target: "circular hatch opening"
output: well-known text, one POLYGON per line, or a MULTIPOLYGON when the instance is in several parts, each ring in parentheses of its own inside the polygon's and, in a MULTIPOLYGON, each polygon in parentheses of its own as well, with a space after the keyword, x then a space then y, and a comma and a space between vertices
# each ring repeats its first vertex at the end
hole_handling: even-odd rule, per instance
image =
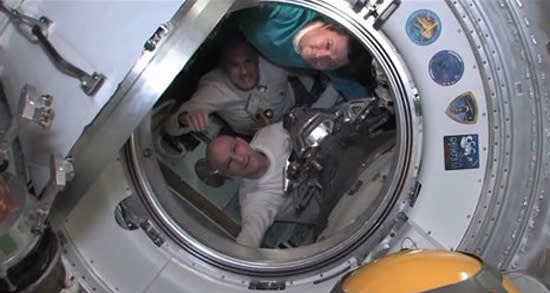
MULTIPOLYGON (((354 77, 368 87, 378 106, 391 113, 391 119, 361 137, 351 121, 321 144, 323 165, 317 177, 323 187, 325 201, 319 199, 319 195, 310 197, 299 210, 279 215, 265 234, 260 249, 237 244, 234 240, 240 230, 239 191, 240 180, 219 174, 205 161, 206 145, 221 132, 227 134, 228 124, 217 115, 211 115, 211 124, 205 131, 184 133, 176 136, 166 134, 164 128, 166 119, 194 94, 202 76, 216 68, 223 43, 238 30, 238 15, 252 5, 242 3, 223 19, 168 88, 150 115, 135 132, 126 148, 128 166, 138 194, 152 219, 181 249, 177 254, 195 264, 203 264, 210 269, 226 271, 254 277, 284 277, 315 273, 346 263, 359 263, 401 219, 400 214, 414 199, 410 195, 418 169, 421 138, 421 117, 415 89, 401 59, 381 32, 373 28, 372 22, 356 15, 351 9, 340 9, 327 2, 296 1, 291 4, 278 4, 315 11, 324 18, 336 23, 361 45, 362 51, 347 68, 354 77), (374 70, 372 60, 376 61, 378 70, 374 70)), ((339 109, 351 109, 346 100, 324 111, 330 118, 339 109)), ((299 73, 322 78, 324 74, 310 70, 299 73)), ((371 113, 354 122, 365 125, 368 117, 375 117, 371 113)))

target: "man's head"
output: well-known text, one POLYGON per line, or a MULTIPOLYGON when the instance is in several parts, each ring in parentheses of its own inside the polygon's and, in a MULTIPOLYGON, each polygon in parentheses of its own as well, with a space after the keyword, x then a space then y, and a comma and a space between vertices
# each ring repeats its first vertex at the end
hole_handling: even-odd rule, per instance
POLYGON ((295 45, 298 52, 306 63, 310 64, 314 68, 318 70, 332 70, 348 64, 349 60, 348 55, 350 50, 349 46, 351 37, 344 29, 334 24, 328 23, 319 20, 311 22, 307 25, 297 34, 298 38, 295 45))
POLYGON ((269 161, 263 154, 252 149, 248 143, 240 137, 224 136, 218 136, 211 141, 207 148, 207 160, 211 167, 214 168, 224 175, 231 176, 248 178, 249 179, 257 179, 264 175, 269 165, 269 161))
POLYGON ((222 51, 221 60, 221 66, 224 72, 236 87, 242 90, 249 90, 257 85, 259 78, 258 55, 256 51, 247 43, 243 40, 235 39, 228 42, 222 51))

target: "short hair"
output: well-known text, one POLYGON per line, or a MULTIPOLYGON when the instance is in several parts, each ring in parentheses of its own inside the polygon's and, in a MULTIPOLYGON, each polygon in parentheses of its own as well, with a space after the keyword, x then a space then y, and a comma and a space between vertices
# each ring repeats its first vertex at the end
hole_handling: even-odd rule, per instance
POLYGON ((326 22, 328 29, 332 30, 338 33, 349 36, 348 37, 348 60, 350 60, 354 59, 359 56, 361 56, 365 54, 365 49, 361 43, 352 35, 350 33, 343 25, 330 21, 331 22, 326 22))
POLYGON ((244 46, 251 50, 252 52, 257 53, 254 47, 248 43, 242 34, 238 33, 234 33, 228 37, 223 46, 221 52, 219 61, 221 65, 222 64, 224 63, 227 57, 228 52, 229 52, 239 46, 244 46))

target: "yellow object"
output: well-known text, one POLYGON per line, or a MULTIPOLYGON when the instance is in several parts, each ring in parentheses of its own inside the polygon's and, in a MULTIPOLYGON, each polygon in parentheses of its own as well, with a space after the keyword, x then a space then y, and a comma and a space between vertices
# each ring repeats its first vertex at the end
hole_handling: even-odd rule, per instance
POLYGON ((508 291, 506 292, 513 293, 522 293, 517 288, 508 278, 504 277, 503 280, 503 287, 508 291))
MULTIPOLYGON (((482 270, 483 266, 478 259, 462 253, 447 251, 423 250, 416 250, 412 251, 404 251, 383 257, 358 269, 343 280, 342 285, 343 292, 352 293, 414 293, 427 291, 462 282, 471 278, 482 270)), ((509 280, 503 278, 503 287, 509 293, 521 293, 509 280)), ((466 293, 487 293, 487 291, 479 292, 463 292, 466 293)))

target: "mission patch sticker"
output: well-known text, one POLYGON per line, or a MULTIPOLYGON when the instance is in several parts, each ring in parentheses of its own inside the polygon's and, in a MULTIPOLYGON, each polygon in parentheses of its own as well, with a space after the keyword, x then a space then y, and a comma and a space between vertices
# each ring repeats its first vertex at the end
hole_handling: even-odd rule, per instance
POLYGON ((449 86, 453 85, 459 81, 462 77, 464 72, 464 64, 462 58, 455 52, 451 50, 442 50, 434 55, 431 59, 429 65, 429 69, 431 78, 437 83, 443 86, 449 86))
POLYGON ((421 9, 414 12, 408 17, 406 24, 406 32, 409 37, 414 43, 419 45, 424 46, 434 43, 438 38, 441 32, 441 22, 438 16, 433 11, 425 9, 421 9))
POLYGON ((478 134, 469 134, 467 135, 462 135, 444 136, 445 170, 451 170, 474 169, 479 168, 479 149, 478 134))
POLYGON ((452 119, 457 122, 464 124, 474 124, 477 122, 478 114, 477 102, 472 92, 466 92, 453 99, 446 109, 446 114, 452 119))

